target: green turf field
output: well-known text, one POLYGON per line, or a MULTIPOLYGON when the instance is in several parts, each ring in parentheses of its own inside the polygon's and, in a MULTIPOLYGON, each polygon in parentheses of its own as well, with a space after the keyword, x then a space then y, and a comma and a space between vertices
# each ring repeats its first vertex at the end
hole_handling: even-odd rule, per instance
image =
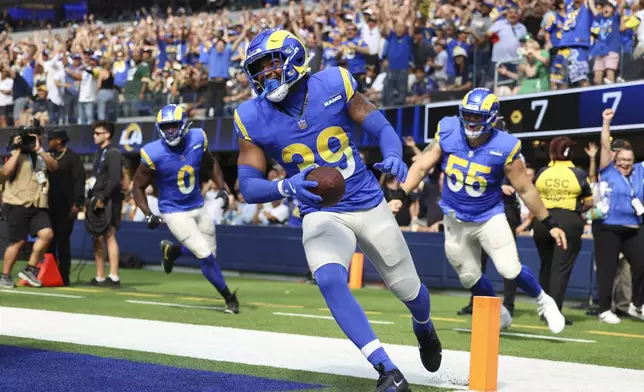
MULTIPOLYGON (((160 271, 146 270, 121 270, 122 285, 120 289, 97 288, 81 283, 69 288, 15 288, 16 292, 24 291, 82 296, 84 298, 64 298, 14 294, 0 291, 0 306, 39 309, 239 328, 327 337, 344 338, 344 334, 333 320, 322 318, 301 318, 293 315, 331 316, 316 286, 312 284, 250 278, 226 277, 232 289, 238 288, 241 314, 229 315, 215 309, 223 306, 223 302, 209 283, 198 273, 175 272, 169 276, 160 271), (164 306, 158 304, 175 304, 191 306, 186 308, 164 306)), ((564 314, 575 323, 557 337, 592 340, 596 343, 567 342, 540 340, 527 337, 502 336, 500 354, 506 355, 640 369, 644 369, 644 362, 632 358, 644 358, 644 322, 624 318, 620 325, 605 325, 579 311, 564 308, 564 314)), ((319 382, 331 386, 327 390, 367 390, 373 386, 373 381, 348 377, 252 366, 130 351, 8 337, 0 337, 0 344, 16 345, 113 357, 172 365, 181 367, 239 373, 298 381, 319 382)), ((366 311, 381 342, 413 346, 417 343, 411 329, 411 320, 406 308, 387 289, 365 288, 354 293, 366 311)), ((453 328, 469 328, 470 317, 457 316, 456 311, 466 304, 467 298, 432 292, 432 316, 444 349, 469 351, 470 342, 469 333, 454 331, 453 328)), ((509 331, 534 335, 553 336, 536 314, 534 305, 521 299, 517 303, 513 325, 509 331)), ((81 282, 88 282, 94 274, 94 266, 90 264, 80 276, 81 282)), ((438 391, 436 387, 416 386, 413 391, 438 391)))

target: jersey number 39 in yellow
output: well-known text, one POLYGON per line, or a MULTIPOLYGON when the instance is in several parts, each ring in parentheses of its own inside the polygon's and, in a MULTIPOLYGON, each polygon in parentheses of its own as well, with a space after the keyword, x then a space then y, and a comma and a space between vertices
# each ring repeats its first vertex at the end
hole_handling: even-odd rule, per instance
POLYGON ((182 194, 190 194, 194 190, 196 183, 195 169, 189 165, 183 165, 178 172, 177 178, 177 182, 179 190, 182 194), (187 176, 187 181, 185 180, 187 176))
MULTIPOLYGON (((330 164, 337 163, 345 156, 347 167, 343 169, 336 167, 345 179, 349 178, 355 171, 355 161, 353 155, 353 151, 349 145, 349 139, 347 135, 341 127, 334 126, 325 129, 318 135, 316 143, 317 151, 321 159, 330 164), (340 148, 335 152, 331 150, 330 143, 335 137, 340 143, 340 148)), ((297 164, 300 171, 301 171, 315 163, 315 155, 309 146, 301 143, 294 143, 284 148, 282 152, 282 160, 286 163, 290 163, 294 162, 294 156, 298 155, 302 157, 302 162, 297 164)))
POLYGON ((473 197, 479 197, 485 192, 488 183, 486 178, 478 174, 487 174, 491 173, 491 167, 468 161, 452 154, 448 159, 445 171, 447 184, 450 190, 454 192, 458 192, 464 187, 467 194, 473 197), (476 188, 474 186, 478 184, 476 188))

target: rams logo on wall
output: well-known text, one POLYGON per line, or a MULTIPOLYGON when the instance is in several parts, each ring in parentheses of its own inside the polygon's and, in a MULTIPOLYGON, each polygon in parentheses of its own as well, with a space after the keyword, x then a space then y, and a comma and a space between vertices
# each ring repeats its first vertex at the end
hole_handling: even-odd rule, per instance
POLYGON ((130 152, 139 149, 143 141, 143 136, 141 128, 137 123, 130 123, 126 129, 122 131, 119 143, 126 151, 130 152))

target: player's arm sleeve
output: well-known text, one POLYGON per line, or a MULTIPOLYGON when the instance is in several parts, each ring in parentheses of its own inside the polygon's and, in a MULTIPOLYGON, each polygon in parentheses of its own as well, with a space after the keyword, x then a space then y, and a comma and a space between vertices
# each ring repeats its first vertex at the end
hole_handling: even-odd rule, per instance
POLYGON ((204 152, 208 151, 208 139, 207 135, 203 129, 200 129, 203 135, 203 150, 204 152))
POLYGON ((505 166, 511 164, 514 160, 518 159, 522 159, 521 152, 521 141, 519 140, 518 139, 515 145, 508 155, 505 162, 505 166))
POLYGON ((340 73, 340 77, 342 81, 343 88, 342 89, 342 93, 344 96, 347 103, 353 98, 358 87, 357 82, 348 70, 342 67, 337 67, 340 73))
POLYGON ((242 121, 237 108, 234 112, 233 121, 233 125, 236 132, 239 137, 247 141, 252 142, 253 142, 247 130, 245 125, 242 121))
POLYGON ((140 149, 141 163, 143 164, 147 167, 152 170, 156 170, 154 162, 149 155, 145 149, 146 148, 142 148, 140 149))
POLYGON ((252 204, 264 203, 282 199, 287 196, 283 191, 282 186, 284 180, 276 181, 267 180, 262 172, 256 168, 248 165, 240 165, 238 168, 238 175, 240 190, 247 203, 252 204))

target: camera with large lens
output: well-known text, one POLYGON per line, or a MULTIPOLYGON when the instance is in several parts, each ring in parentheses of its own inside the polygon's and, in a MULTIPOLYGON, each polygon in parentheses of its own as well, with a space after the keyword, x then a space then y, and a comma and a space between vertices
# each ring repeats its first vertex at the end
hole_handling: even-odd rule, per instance
POLYGON ((9 150, 12 151, 16 149, 20 149, 22 153, 32 152, 36 144, 36 135, 43 135, 43 129, 40 124, 39 120, 34 118, 31 126, 27 127, 21 127, 19 131, 9 137, 9 150), (16 135, 21 137, 20 143, 15 143, 16 135))

